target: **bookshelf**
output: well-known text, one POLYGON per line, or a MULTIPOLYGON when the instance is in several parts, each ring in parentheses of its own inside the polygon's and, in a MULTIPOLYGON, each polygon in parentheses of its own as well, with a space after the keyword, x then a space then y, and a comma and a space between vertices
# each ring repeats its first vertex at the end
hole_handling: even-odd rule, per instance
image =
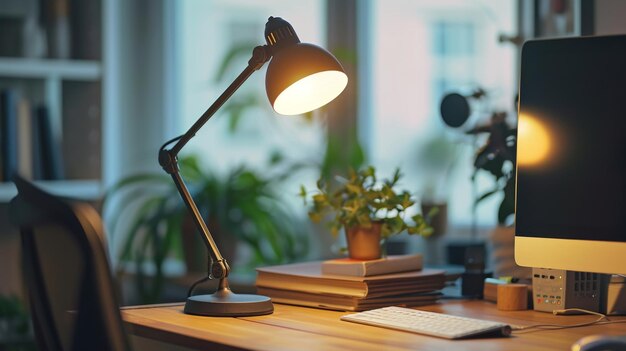
MULTIPOLYGON (((25 163, 18 149, 18 162, 32 165, 32 172, 27 172, 27 178, 33 179, 37 184, 53 193, 89 200, 98 200, 104 193, 103 168, 105 143, 103 139, 105 126, 102 112, 104 103, 103 36, 104 28, 102 17, 107 0, 98 0, 86 2, 70 0, 53 0, 53 8, 46 8, 44 3, 28 0, 23 2, 10 1, 0 6, 0 12, 9 22, 0 23, 0 30, 14 28, 25 29, 30 18, 37 17, 36 13, 44 13, 37 24, 47 38, 47 47, 35 57, 26 57, 28 40, 15 36, 14 52, 7 52, 7 43, 13 43, 5 38, 4 47, 0 56, 0 91, 10 91, 16 103, 24 103, 33 120, 38 119, 39 108, 45 109, 49 123, 49 133, 52 138, 57 161, 58 176, 50 176, 35 170, 41 163, 40 156, 27 157, 25 163), (49 33, 56 31, 60 16, 69 25, 63 40, 69 44, 66 50, 59 50, 53 40, 59 36, 56 32, 52 38, 49 33), (58 5, 65 8, 62 13, 58 13, 58 5)), ((6 179, 0 179, 0 204, 9 201, 16 193, 15 187, 6 179)), ((35 132, 37 122, 33 122, 32 129, 22 134, 36 139, 42 136, 35 132)), ((33 154, 42 148, 34 140, 31 144, 33 154)), ((22 126, 19 121, 23 116, 17 113, 18 127, 22 126)), ((18 140, 17 148, 24 147, 18 140)))
MULTIPOLYGON (((73 180, 61 181, 36 181, 37 185, 49 192, 64 196, 70 196, 74 198, 89 201, 94 201, 98 200, 103 196, 104 192, 103 186, 99 180, 73 180)), ((0 186, 0 203, 4 203, 8 202, 17 195, 17 191, 14 185, 10 183, 2 183, 0 186)))
POLYGON ((101 79, 102 71, 100 62, 88 60, 72 60, 50 59, 20 58, 14 58, 0 57, 0 76, 5 77, 42 79, 46 81, 63 80, 97 81, 101 79))

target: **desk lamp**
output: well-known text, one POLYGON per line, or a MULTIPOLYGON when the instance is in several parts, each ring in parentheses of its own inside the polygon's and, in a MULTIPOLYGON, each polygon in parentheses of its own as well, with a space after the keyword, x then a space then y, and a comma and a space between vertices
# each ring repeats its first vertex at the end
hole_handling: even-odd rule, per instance
POLYGON ((268 66, 266 76, 266 90, 269 101, 276 112, 285 115, 298 115, 314 110, 330 102, 345 89, 348 79, 341 65, 332 54, 317 46, 301 43, 292 26, 280 17, 270 17, 265 28, 266 45, 254 47, 247 67, 243 71, 191 127, 186 133, 167 142, 159 150, 159 163, 172 178, 199 231, 208 250, 211 260, 208 279, 219 279, 218 290, 213 294, 192 296, 188 297, 184 309, 187 314, 210 316, 249 316, 269 314, 273 312, 273 306, 269 297, 247 294, 235 294, 230 290, 227 278, 230 270, 228 263, 221 254, 210 232, 190 194, 179 172, 177 156, 180 151, 198 131, 248 78, 255 71, 271 60, 268 66), (172 143, 176 143, 173 147, 167 148, 172 143))

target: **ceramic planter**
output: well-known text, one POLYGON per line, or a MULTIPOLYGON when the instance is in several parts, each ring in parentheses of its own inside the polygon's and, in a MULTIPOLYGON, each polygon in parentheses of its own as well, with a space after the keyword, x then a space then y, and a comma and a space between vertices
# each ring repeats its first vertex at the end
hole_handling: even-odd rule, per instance
POLYGON ((346 230, 346 236, 349 256, 351 259, 364 260, 371 260, 380 258, 382 253, 381 248, 381 223, 373 223, 369 228, 359 227, 358 226, 352 227, 346 230))

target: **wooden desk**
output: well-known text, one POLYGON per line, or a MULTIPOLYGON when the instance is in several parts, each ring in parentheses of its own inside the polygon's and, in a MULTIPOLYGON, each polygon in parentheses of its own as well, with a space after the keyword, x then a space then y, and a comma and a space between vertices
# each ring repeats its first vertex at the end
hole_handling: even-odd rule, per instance
MULTIPOLYGON (((538 330, 515 332, 510 338, 488 338, 450 341, 433 337, 340 321, 339 317, 346 313, 275 304, 275 311, 273 315, 254 317, 226 318, 192 316, 183 314, 182 305, 144 306, 122 310, 122 315, 130 333, 134 335, 192 349, 211 350, 223 349, 286 350, 446 350, 568 350, 573 342, 586 335, 595 334, 608 334, 613 335, 626 334, 626 323, 610 324, 558 330, 538 330)), ((494 304, 482 301, 447 301, 420 309, 450 314, 504 322, 514 325, 528 325, 540 323, 569 324, 591 321, 597 317, 588 315, 566 316, 554 316, 548 313, 531 311, 506 312, 497 310, 494 304)), ((625 317, 612 317, 612 319, 626 319, 625 317)))

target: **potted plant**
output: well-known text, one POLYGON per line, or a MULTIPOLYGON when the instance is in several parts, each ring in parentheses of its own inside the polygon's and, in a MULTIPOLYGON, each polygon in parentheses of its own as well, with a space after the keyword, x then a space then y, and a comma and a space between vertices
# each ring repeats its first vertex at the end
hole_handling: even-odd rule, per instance
MULTIPOLYGON (((272 157, 270 165, 275 172, 271 174, 261 173, 242 165, 222 175, 201 167, 195 156, 181 157, 179 164, 194 199, 224 257, 233 263, 236 243, 241 243, 251 254, 244 263, 236 266, 251 268, 261 264, 277 264, 295 261, 308 251, 306 236, 295 216, 283 202, 277 186, 294 170, 291 166, 280 168, 281 161, 279 157, 272 157)), ((115 211, 108 216, 112 231, 122 237, 120 261, 124 265, 133 267, 137 274, 136 287, 142 303, 158 302, 164 286, 164 266, 167 258, 184 259, 188 272, 206 272, 208 253, 170 177, 163 172, 132 175, 122 179, 109 192, 106 198, 119 194, 115 211)))
MULTIPOLYGON (((317 183, 317 189, 311 197, 312 203, 309 212, 309 216, 312 221, 317 222, 327 219, 332 235, 337 236, 340 230, 344 229, 346 236, 350 258, 366 260, 380 258, 382 254, 381 245, 391 236, 405 231, 411 234, 417 234, 427 236, 432 233, 432 229, 423 215, 419 213, 411 214, 417 208, 415 199, 408 191, 396 189, 401 176, 400 170, 396 169, 391 180, 384 179, 380 182, 376 176, 374 167, 370 166, 357 171, 351 170, 347 178, 338 178, 331 184, 320 179, 317 183)), ((301 196, 307 204, 308 193, 305 187, 301 186, 301 196)))
POLYGON ((438 208, 438 212, 432 223, 433 231, 431 238, 437 237, 446 233, 447 229, 448 207, 448 197, 446 193, 449 186, 449 182, 458 159, 459 151, 458 145, 452 142, 442 133, 435 135, 426 141, 420 150, 418 157, 417 163, 425 177, 425 181, 421 197, 421 205, 423 213, 427 213, 434 207, 438 208))
POLYGON ((0 350, 34 350, 35 346, 33 338, 33 334, 30 317, 24 303, 22 302, 20 298, 14 295, 0 295, 0 350))
POLYGON ((506 120, 506 113, 500 112, 496 112, 492 114, 490 122, 488 125, 476 128, 470 131, 475 134, 488 133, 489 135, 487 141, 477 152, 474 163, 475 170, 472 177, 474 178, 479 171, 485 171, 491 174, 494 178, 495 187, 476 199, 475 205, 477 205, 486 199, 498 193, 502 193, 503 196, 498 208, 497 218, 500 225, 512 225, 515 208, 515 180, 516 158, 516 128, 510 127, 506 120))
POLYGON ((512 276, 518 278, 530 278, 531 272, 530 268, 521 267, 516 264, 513 256, 515 231, 514 231, 516 163, 516 129, 506 122, 506 114, 501 112, 494 112, 488 125, 473 129, 474 133, 489 133, 486 144, 477 152, 474 164, 475 168, 474 175, 481 171, 490 173, 494 179, 494 188, 486 192, 476 199, 475 206, 479 205, 484 200, 498 194, 502 194, 502 199, 498 207, 497 216, 498 226, 490 232, 490 243, 492 255, 492 265, 495 276, 512 276))

